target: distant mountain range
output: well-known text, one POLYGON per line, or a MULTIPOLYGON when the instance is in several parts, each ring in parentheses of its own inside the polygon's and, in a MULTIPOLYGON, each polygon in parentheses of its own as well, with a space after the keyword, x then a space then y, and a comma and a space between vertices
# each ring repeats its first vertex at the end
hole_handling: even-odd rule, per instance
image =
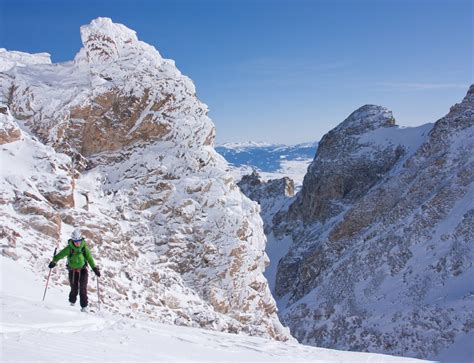
POLYGON ((318 144, 318 142, 297 144, 297 145, 270 144, 266 143, 247 142, 245 143, 228 143, 220 145, 215 148, 217 152, 223 156, 229 163, 236 167, 249 166, 264 172, 275 172, 283 169, 283 163, 290 161, 304 161, 309 162, 314 158, 318 144))

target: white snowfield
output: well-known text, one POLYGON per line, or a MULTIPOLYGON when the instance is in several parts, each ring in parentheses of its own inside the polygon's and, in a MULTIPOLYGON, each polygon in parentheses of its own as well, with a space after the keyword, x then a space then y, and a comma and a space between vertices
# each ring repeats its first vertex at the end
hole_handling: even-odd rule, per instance
MULTIPOLYGON (((38 271, 37 275, 26 269, 20 263, 0 256, 1 280, 0 292, 1 308, 0 334, 1 338, 1 362, 45 361, 49 362, 66 361, 112 361, 116 362, 133 361, 164 361, 168 362, 185 361, 245 361, 338 362, 422 362, 421 360, 366 353, 345 352, 311 347, 293 343, 284 343, 266 339, 218 332, 194 328, 182 327, 129 319, 103 312, 81 313, 78 306, 72 307, 67 304, 67 290, 61 290, 58 286, 50 285, 44 302, 42 302, 44 287, 43 277, 48 271, 38 271)), ((96 310, 97 296, 89 295, 90 305, 96 310)), ((90 277, 89 284, 96 284, 95 277, 90 277)), ((53 273, 58 274, 66 272, 54 268, 53 273)))

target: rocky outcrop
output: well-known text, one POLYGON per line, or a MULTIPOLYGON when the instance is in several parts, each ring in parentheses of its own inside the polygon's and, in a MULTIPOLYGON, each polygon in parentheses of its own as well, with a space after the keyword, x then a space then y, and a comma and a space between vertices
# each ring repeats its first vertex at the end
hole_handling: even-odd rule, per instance
POLYGON ((474 250, 472 244, 474 181, 474 98, 474 87, 472 85, 467 95, 461 103, 452 107, 447 115, 432 125, 402 129, 395 126, 391 113, 381 107, 365 106, 355 112, 343 123, 323 137, 316 156, 306 175, 302 189, 291 206, 275 215, 271 243, 290 238, 292 242, 285 256, 279 260, 274 293, 279 301, 281 318, 300 342, 328 348, 377 352, 434 359, 445 350, 457 343, 457 349, 471 349, 463 343, 474 328, 472 289, 474 250))
POLYGON ((0 145, 6 144, 12 142, 19 140, 21 137, 21 131, 13 121, 13 117, 11 115, 7 106, 0 106, 0 145))
POLYGON ((252 174, 244 175, 240 181, 237 184, 246 196, 260 204, 264 203, 264 200, 269 198, 288 197, 293 197, 295 190, 294 183, 290 178, 286 177, 279 179, 264 181, 262 181, 260 176, 257 171, 253 171, 252 174))
POLYGON ((244 194, 252 200, 257 202, 260 206, 260 210, 264 223, 265 233, 269 234, 273 226, 272 221, 273 215, 292 199, 295 192, 295 188, 293 180, 287 177, 265 181, 262 180, 260 175, 254 170, 252 174, 244 175, 237 184, 244 194))
MULTIPOLYGON (((142 316, 164 322, 232 332, 239 332, 282 340, 290 339, 288 331, 281 326, 276 314, 276 306, 262 272, 268 260, 265 254, 265 237, 257 205, 244 196, 226 170, 227 164, 212 148, 216 130, 207 115, 207 107, 197 99, 192 81, 177 70, 173 61, 162 58, 155 48, 138 40, 134 32, 105 18, 98 18, 80 29, 84 46, 72 62, 52 65, 38 61, 6 68, 0 76, 0 99, 8 105, 17 124, 31 131, 19 145, 9 144, 2 151, 29 165, 27 174, 10 170, 14 183, 3 180, 0 191, 7 201, 1 213, 9 229, 3 233, 13 237, 7 254, 21 257, 37 270, 45 267, 57 241, 52 229, 58 229, 64 243, 73 227, 81 228, 104 272, 104 305, 111 311, 134 317, 142 316), (51 228, 37 228, 29 222, 31 212, 49 221, 51 228), (37 196, 31 201, 22 196, 19 201, 12 190, 18 190, 37 196), (48 160, 57 158, 66 162, 68 172, 58 165, 48 164, 48 160), (33 242, 37 237, 45 241, 35 248, 33 242), (14 213, 7 207, 15 205, 14 213), (41 178, 49 173, 46 182, 41 178)), ((52 276, 54 284, 65 283, 60 273, 52 276)))
MULTIPOLYGON (((73 206, 74 183, 70 166, 70 159, 65 155, 57 154, 51 149, 31 139, 28 133, 22 135, 21 139, 4 144, 1 149, 2 159, 2 172, 0 180, 0 216, 2 220, 1 235, 5 237, 8 243, 2 246, 2 254, 17 259, 26 254, 31 258, 30 262, 33 266, 45 251, 45 246, 51 247, 52 241, 56 241, 61 237, 62 222, 59 210, 73 206)), ((19 130, 18 122, 10 114, 9 122, 12 127, 19 130)))
POLYGON ((360 108, 350 115, 345 121, 325 135, 320 142, 316 156, 305 177, 302 190, 296 202, 290 208, 294 218, 300 218, 307 223, 318 221, 326 221, 342 212, 346 204, 350 204, 362 196, 388 172, 403 155, 405 151, 401 145, 377 143, 362 139, 361 136, 371 131, 395 127, 395 121, 391 112, 381 106, 367 105, 360 108))

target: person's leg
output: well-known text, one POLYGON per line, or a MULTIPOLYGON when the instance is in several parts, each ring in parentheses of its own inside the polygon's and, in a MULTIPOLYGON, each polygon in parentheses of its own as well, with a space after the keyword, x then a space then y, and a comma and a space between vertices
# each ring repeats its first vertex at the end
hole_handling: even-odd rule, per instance
POLYGON ((88 271, 85 267, 81 270, 80 277, 80 303, 81 307, 87 307, 88 305, 87 289, 88 277, 88 271))
POLYGON ((74 303, 75 303, 77 299, 78 291, 79 277, 77 272, 70 270, 69 273, 69 280, 71 288, 71 290, 69 296, 69 302, 74 303))

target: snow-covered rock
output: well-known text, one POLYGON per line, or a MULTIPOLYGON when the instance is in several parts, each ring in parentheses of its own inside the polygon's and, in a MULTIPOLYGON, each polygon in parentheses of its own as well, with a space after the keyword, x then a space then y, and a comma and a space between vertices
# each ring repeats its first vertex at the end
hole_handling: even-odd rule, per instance
MULTIPOLYGON (((180 73, 171 60, 163 59, 155 48, 138 40, 133 31, 106 18, 99 18, 80 28, 84 46, 70 63, 50 64, 43 57, 37 62, 23 55, 21 59, 26 59, 0 73, 0 101, 8 107, 8 126, 2 115, 2 129, 21 128, 23 137, 2 145, 2 171, 0 184, 2 229, 1 234, 7 241, 1 252, 46 275, 46 267, 56 245, 63 246, 74 227, 80 227, 103 271, 103 305, 107 310, 131 317, 144 317, 162 322, 232 332, 239 332, 282 340, 290 339, 289 331, 281 326, 276 313, 276 306, 263 273, 268 260, 265 254, 265 237, 257 205, 242 194, 231 176, 226 173, 227 163, 213 148, 215 129, 207 114, 207 107, 197 99, 192 81, 180 73)), ((66 272, 53 274, 51 286, 66 285, 66 272)), ((16 53, 1 51, 0 64, 10 64, 16 53)))
POLYGON ((24 67, 29 65, 40 64, 51 64, 50 54, 46 53, 40 53, 32 54, 16 51, 8 51, 4 48, 0 48, 0 72, 7 71, 15 67, 24 67))
POLYGON ((244 175, 237 184, 244 194, 252 200, 256 201, 259 205, 266 233, 270 233, 272 226, 271 220, 274 214, 282 208, 282 205, 286 203, 294 196, 295 188, 293 180, 287 177, 265 181, 263 180, 258 172, 253 171, 252 174, 244 175))
POLYGON ((12 142, 21 139, 21 131, 14 121, 14 120, 7 106, 5 105, 0 105, 0 145, 12 142))
POLYGON ((369 188, 379 181, 406 152, 402 145, 398 144, 395 137, 393 142, 374 142, 369 138, 360 136, 370 133, 374 134, 384 132, 390 134, 390 129, 395 127, 392 113, 383 107, 371 105, 366 105, 355 111, 342 123, 323 137, 319 145, 317 156, 308 169, 301 192, 297 200, 290 208, 290 212, 294 212, 296 218, 300 218, 307 222, 318 220, 325 221, 337 215, 343 211, 346 203, 350 203, 366 193, 369 188))
POLYGON ((337 127, 323 137, 314 160, 305 177, 302 189, 290 206, 284 208, 273 217, 273 228, 269 236, 269 245, 281 244, 284 248, 271 263, 270 269, 277 269, 274 290, 280 310, 280 317, 300 342, 327 348, 376 352, 434 359, 452 354, 454 349, 463 357, 472 354, 472 338, 474 327, 473 283, 474 279, 474 250, 472 239, 474 230, 474 86, 471 86, 464 100, 451 108, 450 112, 436 123, 413 128, 401 128, 395 125, 390 111, 378 106, 363 106, 337 127))

